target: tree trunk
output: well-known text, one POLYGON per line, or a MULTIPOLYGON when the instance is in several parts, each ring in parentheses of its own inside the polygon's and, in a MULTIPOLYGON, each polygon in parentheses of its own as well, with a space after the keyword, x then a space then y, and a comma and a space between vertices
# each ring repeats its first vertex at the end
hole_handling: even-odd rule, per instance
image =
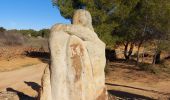
POLYGON ((161 61, 161 57, 160 59, 161 51, 159 51, 156 56, 156 62, 154 63, 159 64, 161 61))
POLYGON ((136 64, 138 67, 139 63, 139 59, 140 55, 139 54, 140 48, 142 44, 142 41, 141 41, 138 46, 137 55, 137 59, 136 64))
POLYGON ((125 59, 128 60, 132 54, 134 46, 134 43, 131 43, 129 51, 128 48, 129 43, 128 41, 125 45, 124 54, 125 59))
POLYGON ((155 53, 153 57, 153 61, 152 63, 153 67, 155 64, 159 64, 161 59, 160 60, 161 50, 160 51, 157 45, 161 42, 160 41, 159 39, 156 44, 155 53))
POLYGON ((142 59, 142 64, 144 60, 145 51, 145 48, 143 47, 142 59))
POLYGON ((128 55, 129 59, 132 54, 134 46, 134 43, 131 43, 128 55))
POLYGON ((156 51, 153 58, 153 65, 158 64, 159 64, 161 60, 160 55, 161 55, 161 51, 156 51))
POLYGON ((123 46, 125 46, 124 51, 124 56, 127 61, 129 59, 128 54, 127 56, 129 42, 128 42, 123 46))

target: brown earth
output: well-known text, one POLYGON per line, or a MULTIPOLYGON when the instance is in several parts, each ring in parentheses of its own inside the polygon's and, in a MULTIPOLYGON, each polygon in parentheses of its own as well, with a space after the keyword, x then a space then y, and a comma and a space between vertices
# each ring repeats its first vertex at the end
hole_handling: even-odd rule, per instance
MULTIPOLYGON (((112 100, 153 100, 151 99, 168 100, 169 97, 170 99, 170 77, 166 75, 157 75, 149 73, 147 73, 132 65, 126 63, 118 62, 111 62, 110 65, 108 73, 107 71, 106 80, 106 84, 110 94, 113 94, 114 96, 112 100)), ((34 100, 38 93, 38 91, 40 87, 40 82, 44 69, 47 64, 43 63, 40 59, 36 58, 24 57, 19 56, 14 59, 8 60, 0 60, 0 92, 5 91, 14 92, 18 94, 20 99, 25 100, 22 98, 27 96, 28 100, 34 100)))
POLYGON ((19 57, 18 57, 14 59, 9 59, 11 60, 6 59, 0 60, 0 72, 8 71, 13 70, 20 68, 21 68, 34 65, 42 63, 43 62, 39 59, 37 58, 33 58, 21 56, 19 57))
POLYGON ((19 57, 17 56, 24 56, 24 58, 26 54, 27 55, 32 52, 40 52, 41 53, 48 52, 48 49, 42 46, 43 47, 39 47, 25 46, 4 46, 0 47, 0 60, 9 60, 14 59, 19 57))
MULTIPOLYGON (((6 91, 15 92, 21 96, 21 97, 22 98, 22 96, 26 96, 32 98, 37 96, 38 91, 40 87, 40 82, 43 72, 44 69, 47 64, 43 63, 41 63, 39 64, 30 66, 21 68, 19 69, 14 70, 5 72, 0 72, 0 91, 6 91)), ((20 99, 22 100, 23 100, 23 99, 20 99)), ((30 100, 29 98, 28 100, 30 100)))
MULTIPOLYGON (((144 100, 150 100, 155 99, 164 100, 168 100, 167 97, 170 96, 170 78, 165 77, 161 76, 155 76, 157 75, 147 73, 143 71, 137 70, 139 69, 131 65, 126 65, 122 63, 111 63, 110 72, 107 73, 106 82, 107 87, 110 93, 116 96, 117 97, 113 97, 118 99, 115 100, 122 100, 118 98, 124 98, 124 100, 127 100, 127 98, 131 98, 129 99, 132 100, 136 98, 141 98, 144 100)), ((23 63, 31 63, 40 62, 38 59, 34 58, 27 58, 27 57, 24 59, 21 58, 13 59, 17 62, 21 62, 21 64, 14 64, 13 67, 11 68, 17 68, 16 70, 13 70, 5 72, 0 72, 0 91, 8 91, 15 92, 20 95, 20 98, 23 100, 22 96, 26 96, 31 99, 32 97, 32 99, 37 96, 38 91, 40 87, 40 82, 43 71, 46 65, 45 63, 41 63, 34 65, 29 66, 18 69, 19 68, 14 66, 22 66, 23 63)), ((7 62, 13 63, 13 60, 7 62)), ((6 62, 7 66, 10 66, 7 64, 6 62)))
POLYGON ((159 75, 150 73, 148 73, 145 71, 140 70, 140 69, 132 64, 132 65, 125 63, 116 62, 112 62, 111 64, 110 62, 110 66, 108 69, 106 77, 106 84, 108 88, 109 92, 117 97, 127 99, 133 100, 135 99, 150 100, 154 99, 165 100, 169 100, 170 98, 170 75, 161 73, 159 75))

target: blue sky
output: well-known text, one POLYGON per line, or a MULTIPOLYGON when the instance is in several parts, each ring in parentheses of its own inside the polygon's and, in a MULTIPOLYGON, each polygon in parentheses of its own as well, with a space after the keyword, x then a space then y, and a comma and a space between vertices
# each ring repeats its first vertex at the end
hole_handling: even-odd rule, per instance
POLYGON ((70 23, 70 21, 63 18, 60 14, 59 10, 55 7, 52 5, 51 0, 0 0, 0 27, 3 27, 7 29, 34 29, 38 30, 44 28, 49 28, 56 23, 70 23))

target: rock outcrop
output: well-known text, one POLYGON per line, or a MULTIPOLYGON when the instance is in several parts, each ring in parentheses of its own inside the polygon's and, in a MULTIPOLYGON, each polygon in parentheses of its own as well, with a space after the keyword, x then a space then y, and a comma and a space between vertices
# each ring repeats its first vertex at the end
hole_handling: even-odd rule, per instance
POLYGON ((106 61, 105 56, 105 44, 99 39, 97 35, 94 31, 92 25, 92 21, 91 16, 89 12, 85 10, 77 10, 74 15, 73 20, 73 24, 69 25, 57 24, 52 27, 50 36, 49 40, 51 56, 51 61, 49 74, 46 70, 44 75, 48 75, 45 73, 47 72, 51 80, 49 82, 49 78, 44 78, 43 81, 44 82, 51 85, 45 85, 41 86, 43 87, 41 94, 47 99, 40 99, 43 100, 107 100, 107 92, 105 86, 105 77, 104 70, 106 61))
POLYGON ((44 73, 41 80, 41 84, 42 88, 40 88, 39 95, 39 97, 37 97, 41 100, 52 100, 51 91, 50 77, 50 73, 49 66, 47 66, 44 71, 44 73))

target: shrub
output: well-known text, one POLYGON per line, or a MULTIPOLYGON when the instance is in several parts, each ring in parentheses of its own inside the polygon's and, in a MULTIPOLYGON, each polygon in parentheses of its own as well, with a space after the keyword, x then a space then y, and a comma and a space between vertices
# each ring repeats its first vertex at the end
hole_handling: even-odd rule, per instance
POLYGON ((141 70, 145 71, 156 74, 160 73, 160 71, 157 67, 153 66, 150 64, 144 63, 140 63, 139 66, 141 70))
POLYGON ((18 33, 16 32, 18 31, 12 30, 8 31, 7 30, 4 34, 4 36, 3 39, 4 37, 3 43, 6 45, 22 45, 25 41, 25 39, 23 35, 18 33))

